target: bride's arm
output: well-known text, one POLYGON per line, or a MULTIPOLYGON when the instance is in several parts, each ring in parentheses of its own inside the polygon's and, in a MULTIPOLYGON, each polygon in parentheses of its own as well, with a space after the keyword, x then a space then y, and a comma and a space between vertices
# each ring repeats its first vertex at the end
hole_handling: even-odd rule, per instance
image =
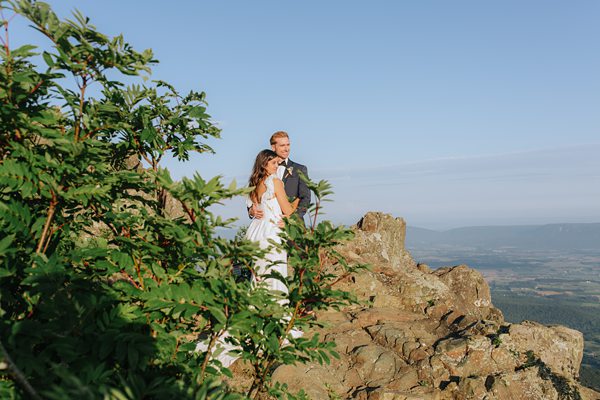
POLYGON ((284 188, 283 182, 277 178, 273 180, 274 184, 275 194, 280 207, 283 213, 286 217, 294 213, 298 205, 300 198, 295 199, 292 203, 289 202, 284 188))

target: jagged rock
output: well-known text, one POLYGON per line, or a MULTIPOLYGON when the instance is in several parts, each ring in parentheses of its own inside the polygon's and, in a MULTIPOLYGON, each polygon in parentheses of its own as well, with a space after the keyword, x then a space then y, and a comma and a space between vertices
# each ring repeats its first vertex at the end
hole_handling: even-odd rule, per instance
POLYGON ((433 270, 423 264, 417 264, 404 247, 405 221, 380 213, 368 212, 354 228, 356 235, 353 241, 339 248, 339 252, 352 262, 371 264, 371 268, 340 281, 336 287, 353 292, 369 306, 354 306, 345 310, 318 314, 318 320, 331 323, 320 330, 322 337, 335 342, 342 359, 333 361, 330 366, 309 365, 279 367, 273 376, 275 380, 287 383, 294 392, 303 389, 314 399, 340 398, 370 400, 457 400, 474 399, 497 400, 578 399, 576 392, 585 400, 600 400, 600 393, 583 388, 576 383, 583 352, 583 337, 579 332, 560 326, 548 327, 535 323, 508 324, 491 302, 489 287, 480 273, 463 265, 433 270))
MULTIPOLYGON (((417 386, 417 387, 407 391, 388 389, 390 388, 382 388, 370 392, 366 398, 368 400, 446 400, 440 390, 426 387, 417 386)), ((355 397, 358 399, 361 397, 355 397)))
POLYGON ((386 390, 387 389, 399 392, 403 391, 405 392, 415 387, 419 386, 419 379, 417 371, 409 366, 406 366, 398 371, 397 377, 386 386, 386 390))
POLYGON ((383 347, 373 344, 359 347, 352 352, 351 356, 353 360, 353 368, 355 368, 365 385, 369 387, 379 387, 392 381, 395 377, 398 370, 406 364, 391 351, 383 347))
POLYGON ((402 323, 415 321, 424 319, 424 316, 413 312, 400 309, 396 309, 388 307, 381 307, 379 308, 369 308, 355 311, 351 314, 353 319, 353 323, 357 324, 361 327, 364 327, 380 323, 393 322, 402 323))
POLYGON ((584 387, 579 387, 579 391, 583 400, 600 400, 600 393, 597 392, 591 389, 584 387))
POLYGON ((288 384, 290 392, 299 392, 302 388, 311 399, 328 399, 335 395, 340 396, 346 393, 345 387, 338 377, 327 367, 312 364, 306 365, 284 365, 278 368, 272 376, 273 380, 288 384))
POLYGON ((418 263, 417 265, 417 269, 422 272, 425 273, 432 273, 432 271, 428 265, 422 263, 418 263))
MULTIPOLYGON (((540 378, 536 369, 528 369, 509 374, 502 375, 494 378, 493 382, 488 382, 488 386, 489 390, 487 391, 492 399, 539 400, 559 400, 559 394, 550 380, 545 380, 540 378)), ((470 398, 467 393, 459 390, 459 395, 466 396, 463 398, 470 398)))
POLYGON ((545 326, 535 322, 529 321, 525 321, 520 324, 513 324, 510 326, 509 333, 505 335, 501 335, 501 340, 510 350, 517 351, 532 351, 534 355, 538 357, 554 372, 569 378, 575 379, 579 377, 579 370, 583 355, 583 348, 584 342, 582 333, 578 331, 559 325, 545 326))
POLYGON ((475 315, 482 319, 486 319, 490 313, 492 307, 491 296, 488 284, 480 273, 464 265, 458 265, 460 266, 441 268, 432 273, 436 276, 449 287, 455 299, 455 305, 465 314, 475 315))
POLYGON ((457 392, 461 394, 460 397, 472 399, 482 399, 486 397, 487 391, 484 378, 469 375, 465 378, 460 380, 458 385, 457 392))
POLYGON ((462 338, 442 340, 436 347, 436 353, 442 362, 449 371, 452 376, 492 375, 513 369, 518 365, 516 358, 507 356, 502 357, 497 354, 496 358, 501 362, 497 362, 493 359, 492 354, 496 350, 489 338, 484 336, 475 335, 462 338))
POLYGON ((389 215, 378 212, 369 212, 357 223, 355 231, 356 236, 352 243, 349 244, 348 250, 359 256, 370 258, 384 263, 388 263, 392 268, 399 268, 407 263, 416 266, 416 264, 408 252, 404 249, 406 226, 405 221, 401 218, 395 218, 389 215))

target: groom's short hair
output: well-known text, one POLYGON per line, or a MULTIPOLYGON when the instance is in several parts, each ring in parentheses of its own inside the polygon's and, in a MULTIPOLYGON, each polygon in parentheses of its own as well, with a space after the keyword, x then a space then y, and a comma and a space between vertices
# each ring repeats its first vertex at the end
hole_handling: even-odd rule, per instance
POLYGON ((288 138, 289 140, 289 136, 287 132, 283 131, 277 131, 271 136, 270 140, 270 144, 273 145, 276 143, 277 139, 282 138, 288 138))

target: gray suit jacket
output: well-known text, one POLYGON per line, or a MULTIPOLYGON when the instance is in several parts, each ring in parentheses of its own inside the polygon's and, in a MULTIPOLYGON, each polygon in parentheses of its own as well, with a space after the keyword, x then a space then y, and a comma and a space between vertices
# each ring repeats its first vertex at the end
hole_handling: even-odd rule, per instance
POLYGON ((288 164, 283 176, 283 181, 286 193, 288 197, 297 198, 301 198, 296 212, 302 220, 310 204, 311 196, 311 192, 305 183, 300 179, 298 171, 301 171, 308 179, 307 167, 303 165, 296 163, 289 159, 288 160, 288 164))

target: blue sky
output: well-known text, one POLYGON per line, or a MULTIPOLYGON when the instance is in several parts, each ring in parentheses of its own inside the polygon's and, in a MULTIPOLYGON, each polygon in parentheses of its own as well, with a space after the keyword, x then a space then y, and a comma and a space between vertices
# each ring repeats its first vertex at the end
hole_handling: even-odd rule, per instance
MULTIPOLYGON (((331 180, 336 192, 335 201, 327 205, 328 219, 351 224, 368 210, 380 210, 404 217, 410 225, 439 229, 471 225, 600 221, 600 23, 600 2, 543 0, 490 2, 476 1, 219 1, 123 1, 65 0, 50 2, 59 14, 66 17, 77 6, 104 34, 122 34, 136 49, 152 48, 160 61, 151 78, 167 80, 182 90, 206 90, 210 113, 222 129, 222 139, 212 143, 217 155, 196 157, 187 165, 168 164, 175 178, 197 172, 208 178, 219 174, 244 184, 256 153, 267 145, 269 134, 282 128, 292 135, 292 159, 307 165, 312 178, 331 180)), ((236 199, 218 210, 220 214, 243 217, 243 202, 236 199)), ((14 20, 13 42, 26 41, 35 33, 21 29, 14 20)))

